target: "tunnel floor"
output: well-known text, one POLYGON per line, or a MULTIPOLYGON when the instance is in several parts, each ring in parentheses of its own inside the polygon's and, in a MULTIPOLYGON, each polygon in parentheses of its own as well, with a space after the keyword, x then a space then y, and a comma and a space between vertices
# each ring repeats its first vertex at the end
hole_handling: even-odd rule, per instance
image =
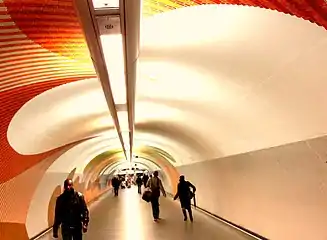
MULTIPOLYGON (((90 240, 154 240, 183 239, 187 240, 204 239, 212 240, 216 239, 229 240, 242 240, 255 239, 199 211, 194 211, 194 222, 184 222, 181 210, 178 201, 172 201, 170 197, 164 198, 160 197, 160 214, 161 220, 154 223, 151 212, 151 205, 143 201, 138 193, 136 188, 121 190, 118 197, 114 197, 111 193, 108 193, 92 204, 90 208, 90 221, 88 233, 84 235, 83 239, 90 240)), ((52 239, 52 231, 38 239, 45 240, 52 239)))

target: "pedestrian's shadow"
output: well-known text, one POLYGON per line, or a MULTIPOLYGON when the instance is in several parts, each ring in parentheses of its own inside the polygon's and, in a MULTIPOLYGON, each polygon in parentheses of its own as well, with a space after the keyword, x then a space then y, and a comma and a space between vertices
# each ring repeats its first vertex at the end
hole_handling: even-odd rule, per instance
POLYGON ((192 233, 193 233, 194 228, 193 225, 194 227, 193 223, 189 222, 190 221, 185 221, 184 224, 184 228, 185 232, 192 233))
POLYGON ((159 219, 159 220, 155 222, 155 224, 162 225, 166 225, 167 224, 167 220, 162 218, 159 219))

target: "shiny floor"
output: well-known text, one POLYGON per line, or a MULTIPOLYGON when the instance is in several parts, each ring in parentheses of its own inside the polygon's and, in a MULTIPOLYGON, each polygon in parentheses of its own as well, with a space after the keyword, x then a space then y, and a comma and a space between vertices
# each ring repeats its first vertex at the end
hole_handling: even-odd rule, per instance
MULTIPOLYGON (((84 239, 89 240, 166 240, 170 239, 187 240, 203 239, 210 240, 245 240, 254 239, 235 229, 218 221, 203 213, 196 211, 194 213, 194 222, 184 222, 178 201, 172 201, 169 197, 165 198, 161 197, 160 202, 161 220, 157 222, 153 222, 151 211, 151 205, 143 201, 135 188, 121 190, 118 197, 114 197, 110 192, 91 205, 90 223, 88 233, 84 235, 84 239)), ((45 240, 52 239, 52 234, 51 232, 38 239, 45 240)))

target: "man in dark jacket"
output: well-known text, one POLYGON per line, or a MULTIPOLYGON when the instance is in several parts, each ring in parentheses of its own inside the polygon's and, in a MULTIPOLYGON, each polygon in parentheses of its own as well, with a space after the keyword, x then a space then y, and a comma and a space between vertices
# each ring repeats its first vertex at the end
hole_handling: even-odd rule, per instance
POLYGON ((149 178, 147 174, 144 174, 142 178, 142 179, 144 186, 145 188, 146 186, 148 182, 148 180, 149 178))
POLYGON ((64 182, 64 191, 57 199, 55 209, 55 217, 53 229, 53 237, 58 239, 58 229, 61 224, 62 240, 82 240, 82 231, 84 234, 87 230, 89 219, 89 212, 86 203, 82 194, 74 190, 73 183, 71 179, 66 179, 64 182))
POLYGON ((117 196, 118 196, 119 188, 121 184, 121 183, 117 176, 114 176, 112 180, 112 185, 114 189, 114 195, 117 196))
POLYGON ((177 192, 175 196, 174 195, 174 199, 175 201, 178 197, 180 200, 181 206, 184 217, 184 221, 187 221, 187 215, 186 210, 188 211, 190 219, 193 223, 193 218, 191 206, 191 200, 193 196, 194 198, 194 194, 196 190, 195 186, 190 183, 189 181, 185 181, 185 177, 183 175, 181 176, 180 177, 180 181, 178 184, 177 188, 177 192), (194 189, 192 193, 190 188, 194 189))
POLYGON ((141 189, 143 182, 141 177, 139 175, 136 180, 136 183, 138 187, 138 193, 141 194, 141 189))

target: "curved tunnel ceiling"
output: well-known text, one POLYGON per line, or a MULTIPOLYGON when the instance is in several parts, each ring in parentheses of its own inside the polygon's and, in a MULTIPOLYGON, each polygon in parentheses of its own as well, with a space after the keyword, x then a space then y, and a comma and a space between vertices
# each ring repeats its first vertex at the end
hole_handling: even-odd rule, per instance
MULTIPOLYGON (((324 64, 327 51, 327 31, 318 25, 326 27, 327 8, 323 1, 305 1, 283 5, 272 0, 259 3, 238 1, 237 4, 256 6, 248 7, 233 5, 212 5, 194 6, 205 1, 164 1, 157 1, 145 0, 143 12, 146 17, 143 21, 136 103, 136 140, 139 135, 145 143, 157 138, 156 147, 171 149, 181 148, 179 154, 170 153, 181 163, 185 164, 273 146, 316 136, 326 134, 324 104, 326 100, 324 80, 327 76, 324 64), (194 7, 181 8, 190 4, 194 7), (160 33, 153 34, 159 27, 160 33), (283 13, 289 13, 299 18, 283 13), (263 8, 279 10, 273 11, 263 8), (217 26, 212 28, 208 24, 217 26)), ((83 139, 95 137, 100 139, 103 134, 111 135, 113 124, 92 65, 80 26, 71 0, 57 2, 26 0, 0 0, 0 63, 2 74, 0 78, 0 114, 2 122, 0 129, 2 155, 0 167, 13 169, 5 173, 1 172, 1 182, 6 181, 30 167, 67 144, 83 139)), ((91 144, 86 156, 115 145, 96 146, 91 144)), ((220 3, 212 0, 204 3, 220 3)))
MULTIPOLYGON (((259 8, 228 5, 206 5, 179 9, 144 19, 142 44, 140 58, 140 77, 137 84, 137 104, 144 99, 182 110, 183 114, 173 119, 175 125, 187 129, 192 129, 196 138, 207 147, 206 157, 202 160, 246 152, 306 139, 326 134, 325 94, 326 84, 325 58, 327 51, 327 34, 325 29, 302 19, 274 11, 259 8), (215 31, 207 25, 216 23, 215 31), (155 28, 159 28, 160 32, 154 35, 155 28)), ((140 113, 136 107, 136 117, 140 113)))
POLYGON ((327 27, 327 11, 326 2, 323 0, 306 0, 300 1, 294 0, 288 1, 266 0, 210 0, 148 0, 144 0, 143 5, 143 14, 146 16, 151 16, 156 14, 170 11, 186 7, 202 5, 211 4, 228 4, 246 6, 251 6, 269 9, 296 16, 315 23, 321 26, 327 27))

